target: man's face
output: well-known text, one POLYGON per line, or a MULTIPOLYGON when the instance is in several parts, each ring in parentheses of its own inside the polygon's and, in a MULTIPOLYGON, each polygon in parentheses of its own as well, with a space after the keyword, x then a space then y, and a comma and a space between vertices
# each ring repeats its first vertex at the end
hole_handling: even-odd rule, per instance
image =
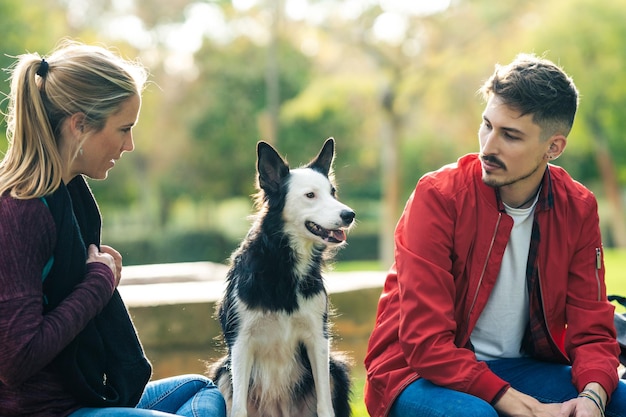
POLYGON ((482 163, 482 179, 489 186, 498 187, 503 191, 509 189, 522 191, 536 188, 543 177, 546 160, 546 154, 550 146, 550 140, 546 141, 541 139, 541 128, 533 122, 532 115, 520 116, 520 112, 504 104, 498 96, 492 94, 483 113, 483 120, 478 133, 480 145, 480 156, 482 163))

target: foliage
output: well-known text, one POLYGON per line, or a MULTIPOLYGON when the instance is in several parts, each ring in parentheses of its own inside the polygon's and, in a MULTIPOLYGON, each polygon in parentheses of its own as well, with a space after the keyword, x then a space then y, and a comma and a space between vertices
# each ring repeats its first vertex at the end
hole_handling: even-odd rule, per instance
MULTIPOLYGON (((255 145, 258 140, 264 139, 262 125, 266 106, 265 81, 266 54, 264 50, 254 46, 248 39, 240 38, 226 47, 208 44, 198 53, 199 78, 184 97, 180 97, 180 109, 188 114, 181 114, 190 127, 190 141, 186 152, 174 167, 174 175, 164 180, 164 192, 174 198, 187 194, 195 195, 203 198, 220 199, 252 193, 256 156, 255 145)), ((288 100, 297 94, 306 85, 308 60, 283 41, 280 45, 280 84, 281 100, 288 100)))
MULTIPOLYGON (((50 42, 62 35, 66 25, 64 15, 64 10, 57 7, 49 0, 40 1, 39 7, 24 7, 24 3, 13 0, 0 0, 0 15, 2 19, 3 34, 0 38, 0 69, 7 71, 6 76, 0 77, 0 90, 3 94, 0 98, 0 113, 5 114, 8 102, 7 100, 2 100, 9 91, 8 71, 13 64, 17 56, 24 53, 46 50, 53 46, 50 42), (39 36, 43 33, 48 36, 39 36)), ((6 140, 0 140, 0 152, 6 151, 6 140)), ((0 138, 5 138, 5 129, 1 129, 0 138)))
MULTIPOLYGON (((0 38, 0 63, 6 68, 13 61, 6 56, 28 51, 47 52, 64 36, 116 46, 128 57, 138 56, 151 69, 151 83, 144 94, 141 118, 135 130, 136 150, 125 156, 106 181, 91 183, 107 218, 123 218, 114 212, 142 213, 146 233, 177 223, 175 206, 183 199, 201 205, 234 197, 245 198, 254 191, 256 141, 271 140, 294 166, 308 161, 329 135, 337 139, 336 171, 342 200, 366 205, 367 217, 355 232, 377 230, 378 217, 369 208, 385 197, 388 184, 383 182, 382 147, 385 122, 394 126, 399 154, 397 163, 400 187, 397 204, 402 204, 422 174, 477 149, 476 132, 483 104, 475 92, 497 62, 507 62, 520 51, 543 53, 562 64, 574 77, 582 93, 581 110, 566 155, 558 161, 580 181, 597 189, 601 179, 592 144, 599 139, 606 143, 617 168, 617 178, 622 188, 626 179, 626 153, 621 145, 625 122, 620 112, 626 99, 624 72, 624 9, 618 0, 595 2, 591 0, 512 1, 495 4, 490 0, 456 1, 443 13, 424 15, 403 13, 406 25, 404 37, 394 42, 374 37, 374 29, 388 10, 388 3, 364 2, 356 13, 331 12, 347 5, 338 1, 308 2, 319 10, 332 10, 321 19, 283 15, 271 2, 259 2, 243 11, 228 0, 197 2, 193 0, 116 2, 99 0, 83 4, 74 0, 0 1, 6 36, 0 38), (171 34, 193 20, 200 5, 211 9, 228 31, 224 36, 208 23, 196 51, 187 45, 171 46, 171 34), (272 57, 269 40, 275 34, 280 106, 278 137, 271 136, 267 76, 272 57), (111 32, 109 23, 128 16, 138 20, 145 33, 138 36, 111 32)), ((6 80, 1 89, 8 92, 6 80)))
POLYGON ((623 146, 622 132, 626 129, 626 120, 621 115, 619 109, 626 108, 626 74, 623 70, 626 59, 626 51, 621 44, 626 35, 626 28, 623 24, 626 14, 622 1, 616 0, 603 1, 601 6, 593 0, 575 0, 567 3, 567 8, 548 1, 543 9, 536 13, 559 14, 559 18, 549 25, 533 24, 530 39, 531 43, 537 51, 558 62, 571 74, 581 94, 579 114, 569 142, 568 153, 574 154, 571 163, 564 164, 572 173, 590 181, 598 178, 597 169, 589 169, 589 164, 581 163, 583 158, 591 158, 595 148, 594 141, 605 141, 619 170, 619 179, 622 184, 626 183, 626 153, 622 152, 623 146))
MULTIPOLYGON (((626 251, 622 249, 604 249, 605 261, 605 270, 606 268, 605 278, 607 290, 607 294, 626 296, 626 251)), ((619 307, 618 311, 624 311, 624 307, 619 307)))
POLYGON ((363 138, 371 137, 371 119, 363 115, 372 114, 376 104, 372 98, 373 86, 371 81, 360 77, 330 76, 322 80, 318 79, 310 83, 298 96, 284 104, 281 115, 283 130, 279 145, 281 151, 287 155, 292 166, 297 166, 307 162, 315 156, 326 138, 334 137, 336 141, 335 173, 342 199, 353 197, 377 199, 381 197, 377 169, 379 143, 373 142, 368 146, 363 146, 363 138))
POLYGON ((213 231, 198 230, 194 231, 163 231, 155 230, 151 233, 129 238, 122 235, 106 236, 102 238, 122 254, 125 265, 140 265, 184 262, 207 261, 219 263, 226 263, 232 251, 236 248, 237 242, 227 239, 222 235, 213 231))
MULTIPOLYGON (((396 43, 375 38, 373 29, 387 11, 379 2, 361 2, 359 13, 331 13, 321 20, 282 16, 279 22, 271 21, 272 2, 262 1, 247 11, 238 10, 230 0, 195 1, 191 0, 117 2, 109 0, 0 0, 4 36, 0 37, 0 67, 8 69, 17 54, 34 51, 44 55, 64 36, 118 47, 126 57, 138 56, 151 70, 152 82, 144 94, 141 119, 135 130, 136 151, 126 155, 104 182, 90 182, 104 212, 106 242, 121 250, 127 264, 197 260, 225 260, 248 224, 241 209, 225 204, 232 196, 245 199, 254 191, 255 142, 270 138, 266 73, 270 57, 266 36, 271 26, 276 29, 280 100, 279 133, 274 143, 294 166, 309 161, 329 135, 337 139, 336 171, 341 199, 357 210, 358 225, 351 234, 348 247, 339 253, 337 268, 344 268, 348 260, 375 258, 379 225, 379 202, 385 191, 381 176, 382 125, 390 120, 397 129, 400 180, 399 205, 405 200, 421 175, 478 148, 476 134, 483 103, 475 92, 497 62, 507 62, 519 52, 536 52, 558 62, 573 76, 581 92, 581 108, 565 154, 559 161, 574 177, 598 192, 602 178, 593 156, 598 141, 607 146, 616 168, 620 188, 626 183, 626 156, 622 135, 626 128, 622 111, 626 106, 626 50, 621 46, 626 35, 626 11, 621 0, 516 0, 505 2, 457 0, 443 13, 431 15, 405 15, 407 26, 404 37, 396 43), (200 3, 214 8, 231 30, 227 36, 219 38, 207 22, 200 48, 185 57, 188 45, 168 46, 168 35, 194 17, 192 8, 200 3), (127 14, 138 18, 149 42, 142 45, 126 33, 111 33, 108 23, 127 14), (117 10, 120 4, 131 5, 125 10, 117 10), (185 208, 193 204, 197 212, 185 208)), ((611 293, 626 294, 624 252, 606 250, 607 286, 611 293)), ((339 7, 352 2, 309 1, 320 7, 339 7)), ((610 215, 600 194, 602 224, 610 215)), ((367 415, 357 394, 355 415, 367 415)), ((9 93, 7 77, 0 78, 0 92, 9 93)), ((6 150, 6 141, 1 140, 0 151, 6 150)), ((362 379, 357 380, 357 390, 362 390, 362 379)))

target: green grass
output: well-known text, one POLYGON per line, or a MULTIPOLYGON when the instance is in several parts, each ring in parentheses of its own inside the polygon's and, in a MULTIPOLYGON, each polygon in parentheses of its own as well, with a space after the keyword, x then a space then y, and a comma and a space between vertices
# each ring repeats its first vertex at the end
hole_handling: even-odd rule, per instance
POLYGON ((364 374, 359 376, 353 379, 352 396, 351 403, 352 413, 352 417, 368 417, 369 415, 366 409, 363 399, 363 391, 365 378, 364 374))
POLYGON ((380 263, 382 262, 373 260, 374 261, 343 261, 332 264, 332 270, 339 272, 366 271, 386 271, 387 268, 380 263))
MULTIPOLYGON (((608 294, 619 295, 626 296, 626 250, 622 249, 621 250, 615 249, 605 249, 605 263, 606 273, 605 278, 608 294)), ((621 306, 617 306, 617 312, 626 312, 625 308, 621 306)))
MULTIPOLYGON (((605 278, 607 287, 607 293, 626 296, 626 249, 605 249, 605 260, 606 274, 605 278)), ((338 272, 347 271, 366 271, 370 270, 377 271, 387 270, 379 261, 346 261, 333 264, 333 270, 338 272)))

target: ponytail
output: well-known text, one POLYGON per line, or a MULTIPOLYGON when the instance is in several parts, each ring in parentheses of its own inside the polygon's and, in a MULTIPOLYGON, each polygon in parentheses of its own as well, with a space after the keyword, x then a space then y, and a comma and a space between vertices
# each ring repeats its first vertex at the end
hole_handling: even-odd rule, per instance
POLYGON ((9 144, 6 155, 0 163, 0 195, 7 190, 11 190, 11 195, 16 198, 32 198, 44 196, 54 191, 60 185, 62 173, 62 164, 54 133, 49 121, 40 89, 45 85, 45 77, 36 74, 39 70, 43 61, 36 53, 20 57, 13 70, 11 78, 11 93, 7 116, 7 139, 9 144))
POLYGON ((138 63, 127 61, 104 48, 65 40, 47 59, 42 59, 37 53, 20 55, 11 70, 11 89, 6 117, 8 149, 0 164, 0 196, 8 191, 12 197, 20 199, 37 198, 50 194, 57 189, 71 160, 63 160, 60 150, 63 120, 77 113, 83 113, 85 117, 85 127, 97 132, 104 128, 108 117, 115 113, 128 98, 141 95, 147 76, 146 70, 138 63))

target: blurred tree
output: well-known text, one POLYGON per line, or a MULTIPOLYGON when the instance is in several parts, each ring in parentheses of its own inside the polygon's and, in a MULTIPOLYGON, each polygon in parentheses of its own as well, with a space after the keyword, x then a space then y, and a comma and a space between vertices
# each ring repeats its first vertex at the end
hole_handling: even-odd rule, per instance
POLYGON ((626 226, 622 190, 626 181, 626 155, 623 151, 624 138, 623 133, 626 129, 626 120, 623 116, 623 110, 626 106, 626 50, 623 46, 623 41, 626 37, 626 9, 622 0, 609 0, 601 2, 590 0, 575 0, 559 2, 545 2, 545 8, 537 11, 542 15, 557 16, 549 25, 541 24, 536 19, 530 32, 533 44, 538 51, 545 51, 546 56, 561 64, 572 76, 580 92, 580 108, 563 163, 573 173, 587 174, 582 179, 589 182, 594 179, 588 175, 595 172, 601 179, 605 196, 610 208, 609 217, 608 239, 617 247, 626 247, 626 226), (567 165, 568 153, 574 154, 571 163, 567 165), (595 162, 597 169, 587 168, 595 162))
MULTIPOLYGON (((0 14, 2 21, 3 34, 0 38, 0 69, 7 71, 12 66, 18 55, 30 52, 37 52, 43 56, 55 46, 56 42, 61 36, 69 34, 67 30, 65 9, 54 0, 43 0, 34 5, 27 7, 31 2, 20 0, 0 0, 0 14)), ((4 94, 9 94, 10 88, 8 73, 0 79, 0 91, 4 94)), ((8 143, 4 140, 6 125, 3 120, 0 136, 0 151, 4 152, 8 143)), ((4 114, 6 110, 7 100, 0 100, 0 111, 4 114)))
MULTIPOLYGON (((15 55, 29 49, 47 53, 63 35, 118 46, 125 57, 139 56, 151 68, 151 83, 145 93, 140 122, 135 131, 136 150, 126 156, 107 181, 92 183, 102 205, 140 211, 147 228, 168 224, 171 210, 178 200, 215 201, 252 194, 256 141, 273 140, 294 166, 310 159, 326 137, 335 136, 338 148, 337 173, 343 200, 383 199, 385 209, 379 217, 385 260, 393 247, 392 234, 402 204, 423 172, 433 170, 467 152, 477 150, 476 133, 483 104, 475 92, 497 62, 507 62, 519 52, 547 52, 548 57, 561 62, 574 77, 582 92, 581 111, 565 156, 558 161, 584 182, 604 177, 605 191, 614 208, 614 218, 620 217, 620 191, 626 179, 626 155, 620 147, 623 123, 616 110, 622 107, 625 94, 621 71, 625 57, 619 42, 624 34, 620 1, 565 0, 493 2, 489 0, 452 0, 446 10, 432 14, 397 11, 394 7, 413 8, 414 2, 352 2, 309 0, 307 13, 295 13, 291 2, 254 1, 245 9, 229 0, 201 1, 191 0, 118 2, 110 0, 51 0, 33 1, 0 0, 0 8, 8 35, 0 39, 3 54, 15 55)), ((3 68, 13 61, 0 54, 3 68)))
MULTIPOLYGON (((187 114, 185 118, 191 129, 191 140, 186 154, 179 162, 175 170, 175 175, 165 181, 167 193, 173 200, 182 194, 194 195, 200 198, 222 199, 234 196, 249 195, 253 190, 257 140, 270 140, 261 136, 261 123, 267 107, 266 96, 265 70, 266 54, 264 50, 255 46, 249 39, 241 37, 224 47, 208 43, 195 55, 200 73, 198 78, 190 87, 181 105, 187 114), (193 108, 189 109, 189 103, 193 103, 193 108)), ((281 69, 279 80, 281 102, 294 97, 308 82, 308 60, 292 48, 289 43, 279 42, 277 55, 281 69)))
MULTIPOLYGON (((124 174, 120 169, 120 175, 127 177, 129 171, 135 172, 133 186, 126 185, 124 189, 140 193, 147 214, 157 206, 157 225, 162 226, 168 222, 172 207, 178 199, 190 197, 195 201, 218 200, 249 194, 253 191, 256 140, 274 141, 278 130, 274 107, 297 94, 308 81, 309 61, 288 43, 278 38, 280 31, 273 29, 269 47, 263 42, 264 36, 254 37, 254 26, 263 27, 268 18, 263 6, 246 12, 238 12, 229 1, 213 2, 209 10, 205 8, 201 11, 217 16, 230 26, 214 33, 207 27, 199 48, 187 69, 172 73, 172 62, 181 58, 168 44, 172 32, 185 26, 187 21, 195 18, 194 12, 200 3, 179 0, 171 4, 160 4, 155 8, 149 8, 140 1, 138 14, 156 41, 152 48, 161 59, 153 65, 153 76, 158 86, 156 94, 146 93, 141 119, 151 120, 148 126, 139 125, 137 129, 137 150, 127 158, 133 162, 124 174)), ((114 189, 116 181, 107 181, 103 188, 114 189)))
POLYGON ((281 30, 280 30, 283 18, 284 0, 270 0, 268 3, 270 10, 271 19, 269 23, 270 38, 266 47, 265 78, 266 116, 267 121, 264 135, 268 142, 276 144, 279 137, 279 115, 281 103, 280 90, 280 73, 281 69, 279 65, 279 41, 281 30))
MULTIPOLYGON (((420 12, 414 5, 403 3, 372 4, 357 16, 346 21, 329 19, 320 26, 334 41, 357 53, 360 68, 368 70, 370 80, 377 83, 377 90, 372 98, 376 103, 366 114, 376 121, 376 127, 368 132, 363 144, 380 154, 378 164, 380 179, 373 183, 380 184, 382 201, 380 220, 380 258, 387 265, 393 261, 393 232, 404 200, 413 187, 417 178, 426 171, 451 162, 469 149, 476 151, 476 130, 480 120, 479 105, 475 95, 481 81, 490 71, 500 50, 517 40, 515 28, 522 26, 524 13, 534 2, 519 1, 495 4, 485 0, 472 2, 454 1, 447 10, 437 13, 420 12), (376 32, 382 24, 393 36, 382 36, 376 32)), ((348 65, 333 67, 350 71, 352 66, 348 65)), ((340 61, 349 54, 338 54, 340 61)))
MULTIPOLYGON (((87 6, 84 2, 75 0, 42 0, 38 1, 0 0, 0 15, 3 21, 4 36, 0 37, 0 64, 3 69, 9 69, 19 54, 35 51, 44 57, 64 38, 75 39, 89 43, 102 43, 98 31, 110 14, 111 2, 107 0, 93 0, 87 6)), ((126 204, 137 194, 131 192, 132 183, 119 176, 119 180, 114 179, 108 188, 97 186, 105 183, 96 183, 95 188, 100 188, 102 200, 126 204)), ((0 80, 1 91, 8 94, 10 87, 7 76, 0 80)), ((117 44, 122 52, 130 52, 131 59, 135 53, 132 47, 125 44, 117 44)), ((6 110, 7 100, 3 100, 1 106, 2 112, 6 110)), ((0 150, 6 149, 6 141, 2 140, 0 146, 0 150)), ((108 46, 115 47, 115 42, 108 42, 108 46)), ((5 135, 6 130, 2 129, 1 137, 5 135)), ((120 171, 128 170, 127 166, 120 171)))

